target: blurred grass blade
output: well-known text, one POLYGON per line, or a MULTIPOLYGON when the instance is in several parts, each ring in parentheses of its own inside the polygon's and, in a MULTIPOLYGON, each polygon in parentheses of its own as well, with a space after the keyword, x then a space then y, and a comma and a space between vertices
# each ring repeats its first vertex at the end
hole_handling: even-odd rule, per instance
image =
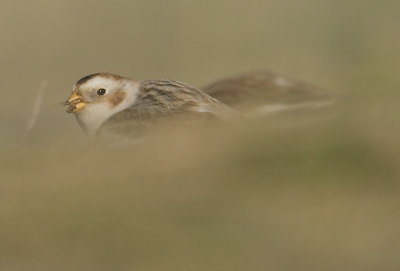
POLYGON ((23 136, 23 139, 25 139, 30 135, 33 128, 37 120, 42 104, 44 92, 48 85, 48 81, 47 80, 43 80, 40 86, 33 105, 32 110, 27 122, 25 132, 23 136))

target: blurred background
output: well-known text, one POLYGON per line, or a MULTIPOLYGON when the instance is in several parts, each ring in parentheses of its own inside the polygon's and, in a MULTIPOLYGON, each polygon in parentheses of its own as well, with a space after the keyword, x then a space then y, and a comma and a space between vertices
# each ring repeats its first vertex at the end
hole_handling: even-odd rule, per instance
POLYGON ((400 264, 399 135, 398 107, 400 80, 399 1, 347 0, 326 1, 310 0, 227 1, 142 1, 40 0, 23 2, 0 0, 0 81, 2 85, 0 104, 0 270, 397 270, 400 264), (123 149, 109 149, 102 142, 87 137, 75 121, 60 105, 70 94, 73 83, 85 75, 96 72, 112 72, 138 79, 167 78, 201 86, 225 76, 248 71, 265 69, 274 70, 321 86, 337 96, 339 100, 329 110, 284 114, 241 123, 234 127, 200 127, 191 131, 165 131, 148 139, 142 144, 123 149), (40 86, 44 81, 48 82, 36 121, 28 138, 23 139, 40 86))

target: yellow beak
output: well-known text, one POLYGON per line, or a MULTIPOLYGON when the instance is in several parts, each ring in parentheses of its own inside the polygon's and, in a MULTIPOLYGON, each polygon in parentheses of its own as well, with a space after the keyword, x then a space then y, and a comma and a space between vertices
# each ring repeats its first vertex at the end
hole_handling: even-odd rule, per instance
POLYGON ((73 93, 68 100, 68 104, 69 106, 67 110, 67 112, 71 113, 73 112, 75 113, 79 111, 85 107, 87 103, 83 102, 81 95, 80 97, 76 92, 73 92, 73 93))

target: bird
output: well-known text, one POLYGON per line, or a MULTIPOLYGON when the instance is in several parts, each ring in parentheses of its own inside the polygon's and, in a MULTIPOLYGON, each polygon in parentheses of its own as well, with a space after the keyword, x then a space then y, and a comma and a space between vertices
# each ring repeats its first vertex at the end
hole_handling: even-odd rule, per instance
POLYGON ((187 121, 210 119, 224 121, 228 121, 239 115, 236 111, 228 106, 198 89, 182 82, 170 80, 137 80, 111 73, 95 73, 82 78, 73 85, 72 94, 64 104, 68 113, 73 113, 83 130, 90 135, 140 135, 155 126, 164 124, 170 120, 176 120, 180 123, 187 121))
POLYGON ((245 117, 261 117, 276 113, 308 108, 318 108, 333 104, 335 98, 327 92, 317 86, 270 71, 255 71, 232 76, 215 81, 201 88, 196 88, 179 81, 161 79, 155 80, 137 80, 111 73, 96 73, 83 77, 73 85, 71 95, 65 103, 68 113, 74 113, 79 125, 90 135, 132 135, 139 136, 145 133, 153 127, 170 124, 173 120, 180 124, 192 122, 196 120, 215 120, 227 122, 245 117))

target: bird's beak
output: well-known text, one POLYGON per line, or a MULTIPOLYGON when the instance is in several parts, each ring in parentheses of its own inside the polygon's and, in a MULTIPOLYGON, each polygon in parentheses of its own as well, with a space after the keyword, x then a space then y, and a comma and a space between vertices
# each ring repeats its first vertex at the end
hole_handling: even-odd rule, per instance
POLYGON ((86 105, 87 104, 83 101, 81 96, 80 96, 75 92, 74 91, 66 103, 67 106, 68 104, 67 112, 70 113, 74 112, 75 113, 79 111, 85 107, 86 105))

